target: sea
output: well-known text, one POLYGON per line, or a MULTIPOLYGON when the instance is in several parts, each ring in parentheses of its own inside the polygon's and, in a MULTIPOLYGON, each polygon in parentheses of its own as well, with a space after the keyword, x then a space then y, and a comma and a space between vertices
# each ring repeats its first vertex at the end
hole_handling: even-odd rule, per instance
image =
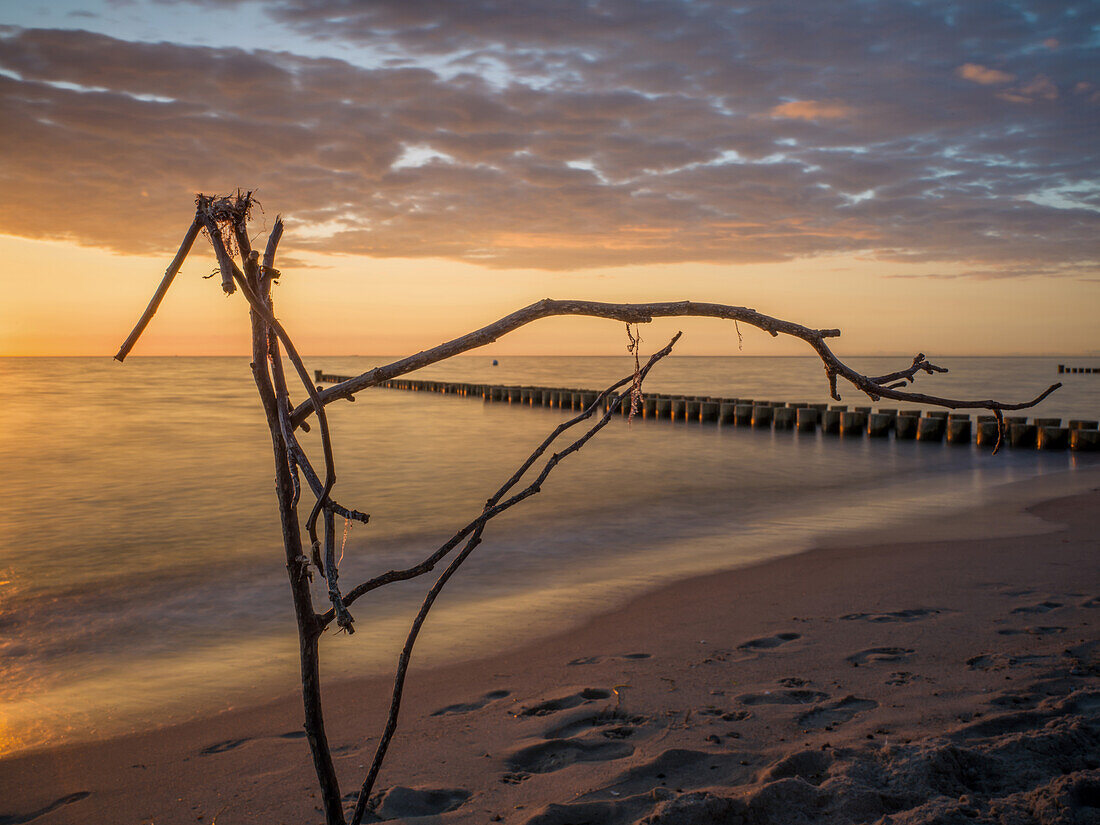
MULTIPOLYGON (((4 425, 0 434, 0 755, 124 734, 259 703, 297 689, 297 644, 274 493, 271 444, 246 358, 131 357, 122 365, 108 358, 0 358, 4 425)), ((580 451, 562 461, 535 496, 490 522, 483 542, 443 592, 421 634, 412 669, 504 650, 568 628, 664 583, 794 553, 864 528, 897 530, 995 501, 1003 484, 1100 467, 1098 454, 984 448, 616 418, 580 451)), ((371 514, 370 525, 338 523, 342 587, 423 559, 479 513, 484 502, 565 417, 559 410, 513 406, 452 395, 375 388, 329 406, 336 456, 338 501, 371 514)), ((919 377, 916 389, 947 396, 1025 401, 1061 378, 1066 384, 1028 415, 1090 419, 1100 415, 1100 375, 1057 375, 1058 358, 941 358, 950 374, 919 377)), ((649 391, 807 402, 829 401, 827 381, 815 357, 670 357, 656 366, 645 386, 649 391)), ((391 673, 407 628, 435 574, 377 590, 353 606, 357 634, 326 633, 321 644, 325 680, 391 673)), ((459 357, 413 374, 424 379, 600 389, 632 373, 633 360, 622 357, 459 357)), ((393 359, 378 357, 310 357, 309 369, 352 375, 393 359)), ((906 366, 908 358, 849 358, 854 368, 878 375, 906 366)), ((857 391, 841 386, 845 404, 870 404, 857 391)), ((304 443, 319 457, 315 427, 304 443)), ((325 606, 327 596, 318 581, 315 602, 325 606)))

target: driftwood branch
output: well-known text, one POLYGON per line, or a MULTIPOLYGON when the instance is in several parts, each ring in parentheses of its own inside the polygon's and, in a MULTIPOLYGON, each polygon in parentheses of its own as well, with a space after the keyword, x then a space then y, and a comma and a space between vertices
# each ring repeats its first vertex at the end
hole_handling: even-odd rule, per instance
MULTIPOLYGON (((332 386, 318 394, 321 406, 415 370, 491 343, 509 332, 542 318, 564 315, 574 315, 605 318, 631 323, 647 323, 658 317, 709 317, 742 322, 776 335, 785 334, 806 341, 822 359, 835 399, 841 400, 835 385, 836 377, 842 377, 874 400, 885 398, 957 409, 965 408, 1015 410, 1034 406, 1062 385, 1055 384, 1033 400, 1019 403, 1007 403, 994 400, 961 400, 908 392, 885 386, 847 366, 828 347, 826 339, 840 336, 837 329, 814 329, 759 313, 751 309, 729 305, 686 301, 667 303, 613 304, 586 301, 543 299, 480 329, 420 353, 368 371, 356 377, 332 386)), ((292 422, 296 428, 320 407, 313 397, 296 408, 292 414, 292 422)))
POLYGON ((907 368, 876 377, 866 376, 844 364, 830 349, 826 340, 841 335, 837 329, 812 329, 735 305, 689 302, 623 304, 545 299, 444 344, 372 370, 322 391, 317 389, 289 335, 275 316, 270 285, 280 276, 274 261, 284 229, 282 219, 276 218, 263 255, 252 249, 246 228, 253 201, 251 191, 234 197, 196 196, 196 216, 146 310, 115 357, 122 362, 147 327, 200 232, 205 229, 215 253, 226 294, 240 290, 251 310, 254 379, 269 427, 275 457, 276 487, 288 574, 298 627, 305 728, 319 782, 327 825, 344 825, 342 799, 325 731, 321 702, 318 642, 322 632, 334 621, 350 634, 354 628, 349 609, 356 600, 381 586, 427 574, 460 547, 425 597, 400 654, 387 723, 354 809, 353 824, 360 824, 398 721, 402 693, 415 641, 440 591, 481 541, 489 520, 541 491, 541 486, 555 467, 595 435, 624 403, 637 404, 640 384, 654 364, 671 352, 679 333, 643 367, 638 367, 637 334, 628 327, 662 317, 710 317, 734 321, 739 343, 741 322, 775 335, 785 334, 805 341, 820 356, 833 398, 840 400, 837 384, 840 377, 877 402, 880 398, 953 409, 991 409, 998 423, 998 449, 1004 439, 1004 411, 1033 407, 1062 385, 1056 383, 1030 401, 1009 404, 995 399, 963 400, 905 391, 919 373, 947 372, 918 354, 907 368), (386 572, 340 594, 335 543, 335 516, 366 522, 368 515, 339 505, 331 495, 337 477, 325 405, 339 399, 354 400, 354 392, 488 344, 520 327, 545 317, 575 315, 612 319, 627 323, 635 358, 635 372, 603 391, 585 411, 558 426, 484 505, 483 511, 419 564, 386 572), (313 608, 309 559, 304 555, 298 508, 302 477, 316 498, 306 521, 315 566, 325 575, 331 608, 320 614, 313 608), (604 409, 602 417, 564 450, 551 455, 527 486, 514 491, 563 433, 604 409), (295 435, 297 428, 308 430, 306 418, 317 415, 324 462, 323 479, 295 435), (292 411, 282 351, 283 347, 308 397, 292 411), (323 515, 324 559, 316 526, 323 515), (241 266, 233 260, 233 249, 240 254, 241 266))
POLYGON ((287 354, 318 413, 318 417, 326 474, 322 490, 307 520, 306 525, 316 559, 320 554, 320 542, 316 529, 316 524, 328 500, 328 496, 335 482, 335 468, 328 423, 316 389, 308 372, 289 335, 272 313, 266 302, 256 293, 243 273, 235 264, 228 252, 213 213, 201 211, 201 219, 207 230, 223 275, 223 283, 228 272, 230 284, 236 281, 254 313, 275 333, 286 349, 287 354))
POLYGON ((632 397, 635 387, 640 385, 654 365, 671 352, 680 336, 678 332, 663 349, 652 355, 644 367, 601 392, 589 407, 570 420, 558 426, 531 454, 514 474, 487 500, 482 515, 471 523, 472 528, 462 550, 451 562, 428 592, 411 626, 398 660, 389 713, 372 762, 360 791, 351 820, 351 825, 360 825, 390 743, 397 727, 404 685, 414 645, 428 614, 444 586, 481 542, 483 532, 489 520, 496 515, 541 491, 541 486, 556 466, 564 459, 579 450, 608 423, 623 403, 632 397), (552 455, 535 478, 523 490, 504 501, 500 501, 545 453, 561 434, 575 425, 592 417, 604 404, 604 400, 616 390, 629 383, 631 388, 614 398, 596 423, 563 450, 552 455))
POLYGON ((174 258, 166 270, 161 282, 141 317, 114 357, 118 362, 123 362, 138 340, 156 313, 174 279, 190 251, 202 227, 200 220, 196 217, 187 232, 174 258))

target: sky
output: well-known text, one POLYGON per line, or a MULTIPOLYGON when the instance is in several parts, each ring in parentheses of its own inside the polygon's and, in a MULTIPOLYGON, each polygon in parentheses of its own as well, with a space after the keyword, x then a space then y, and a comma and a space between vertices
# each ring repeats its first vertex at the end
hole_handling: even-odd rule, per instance
MULTIPOLYGON (((262 239, 278 213, 286 219, 275 308, 306 354, 399 354, 435 345, 543 297, 613 301, 692 300, 737 304, 812 327, 841 327, 840 354, 1100 355, 1100 4, 1093 2, 706 0, 55 0, 0 2, 0 355, 112 355, 143 309, 192 219, 194 194, 253 189, 261 204, 252 231, 262 239)), ((250 349, 243 298, 222 295, 208 244, 200 240, 135 355, 246 355, 250 349)), ((613 322, 571 318, 542 321, 496 343, 492 354, 610 354, 624 351, 625 332, 613 322)), ((665 320, 643 333, 657 349, 674 329, 685 329, 682 354, 737 354, 738 339, 727 323, 665 320)), ((747 334, 744 354, 810 354, 803 343, 747 334)))

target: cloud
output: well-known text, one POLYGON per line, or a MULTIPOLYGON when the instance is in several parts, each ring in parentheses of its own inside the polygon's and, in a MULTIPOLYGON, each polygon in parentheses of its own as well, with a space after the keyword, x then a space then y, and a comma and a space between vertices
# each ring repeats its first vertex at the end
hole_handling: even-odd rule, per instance
POLYGON ((1008 83, 1015 79, 1015 75, 995 69, 988 68, 978 64, 968 63, 956 68, 956 74, 965 79, 984 85, 992 85, 1008 83))
MULTIPOLYGON (((497 267, 571 269, 652 262, 753 262, 862 251, 892 262, 968 262, 966 272, 1097 264, 1100 214, 1058 208, 1038 193, 1083 190, 1098 178, 1093 88, 1057 97, 1091 75, 1084 28, 1100 22, 1086 5, 1071 20, 1058 4, 1040 5, 1027 15, 1005 3, 976 10, 955 4, 866 4, 839 0, 826 15, 807 17, 795 2, 739 3, 606 0, 520 0, 500 2, 276 0, 265 7, 276 21, 299 34, 355 47, 332 50, 360 63, 284 52, 127 41, 87 31, 0 29, 0 148, 7 162, 0 183, 0 232, 39 238, 63 238, 131 253, 172 252, 188 222, 194 192, 256 187, 266 208, 290 216, 285 248, 389 257, 439 256, 497 267), (1029 81, 990 89, 958 69, 1004 64, 1029 81), (996 90, 1044 105, 1006 106, 996 90), (1033 48, 1046 36, 1060 39, 1058 50, 1033 48)), ((177 4, 177 11, 202 14, 204 4, 177 4)))
POLYGON ((918 280, 922 279, 939 280, 962 280, 995 281, 1013 279, 1038 278, 1071 278, 1078 281, 1088 282, 1100 279, 1087 277, 1087 273, 1095 270, 1077 266, 1057 266, 1047 267, 1040 265, 1006 265, 995 268, 962 269, 956 272, 940 272, 936 271, 916 274, 897 274, 886 276, 892 279, 918 280))
POLYGON ((777 105, 770 110, 770 116, 777 118, 785 118, 803 120, 821 120, 847 118, 853 113, 853 109, 849 106, 838 101, 828 101, 796 100, 777 105))

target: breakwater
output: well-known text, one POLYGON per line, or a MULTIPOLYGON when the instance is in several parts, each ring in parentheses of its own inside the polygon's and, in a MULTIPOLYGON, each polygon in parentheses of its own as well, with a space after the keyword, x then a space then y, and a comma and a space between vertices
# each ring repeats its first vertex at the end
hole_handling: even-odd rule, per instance
MULTIPOLYGON (((897 409, 721 397, 644 393, 634 418, 727 426, 739 426, 799 432, 820 432, 843 437, 893 438, 929 443, 993 446, 998 438, 995 416, 952 413, 943 410, 897 409)), ((416 392, 432 392, 476 398, 483 401, 581 411, 595 402, 600 392, 588 389, 502 385, 421 380, 402 378, 382 382, 381 387, 416 392)), ((1005 415, 1007 445, 1019 449, 1100 451, 1100 420, 1048 418, 1005 415)), ((315 371, 315 380, 319 385, 340 383, 353 377, 315 371)), ((629 405, 623 404, 620 413, 628 416, 629 405)))
POLYGON ((1100 368, 1094 367, 1075 367, 1059 364, 1058 369, 1058 374, 1100 374, 1100 368))

